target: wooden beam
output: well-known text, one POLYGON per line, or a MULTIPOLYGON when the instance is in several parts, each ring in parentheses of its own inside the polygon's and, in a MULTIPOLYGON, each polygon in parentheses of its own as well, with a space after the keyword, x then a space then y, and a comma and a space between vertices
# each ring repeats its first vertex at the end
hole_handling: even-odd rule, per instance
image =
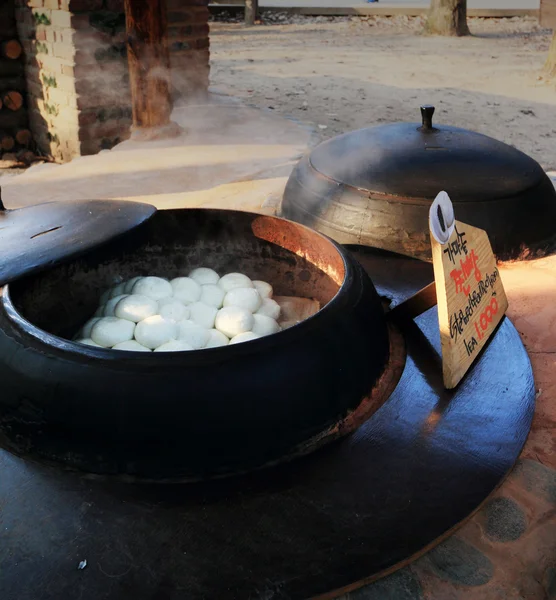
POLYGON ((134 138, 148 139, 173 136, 180 132, 170 120, 172 105, 170 85, 170 64, 167 40, 167 9, 165 0, 124 0, 126 17, 127 47, 132 106, 134 138))
POLYGON ((245 25, 252 26, 258 18, 259 7, 258 4, 258 0, 245 0, 245 25))
POLYGON ((450 36, 460 36, 471 35, 467 23, 467 4, 466 0, 431 0, 425 28, 428 33, 450 36))
POLYGON ((546 62, 544 66, 544 71, 548 79, 556 78, 556 28, 553 34, 552 40, 546 62))

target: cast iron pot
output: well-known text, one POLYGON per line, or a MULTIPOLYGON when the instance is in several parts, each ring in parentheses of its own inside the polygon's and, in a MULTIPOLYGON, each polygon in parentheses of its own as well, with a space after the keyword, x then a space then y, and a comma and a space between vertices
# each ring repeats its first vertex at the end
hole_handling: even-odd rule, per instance
POLYGON ((69 466, 95 473, 127 475, 147 479, 202 478, 250 469, 276 461, 353 411, 370 392, 385 369, 389 356, 389 337, 379 297, 369 277, 347 251, 329 239, 301 225, 277 218, 230 211, 185 209, 160 211, 136 230, 82 256, 38 274, 28 276, 4 287, 0 310, 0 430, 2 443, 13 451, 63 462, 69 466), (276 294, 318 298, 322 309, 312 317, 275 335, 228 347, 178 353, 133 353, 88 347, 68 341, 95 310, 100 295, 119 275, 125 279, 138 275, 155 274, 170 278, 185 274, 192 268, 203 265, 224 273, 237 270, 272 283, 276 294))
POLYGON ((433 106, 422 106, 422 123, 396 123, 362 129, 341 135, 322 143, 300 161, 293 170, 286 186, 281 206, 282 216, 320 231, 342 244, 366 245, 428 261, 432 260, 428 221, 430 207, 439 191, 446 191, 450 196, 458 220, 487 231, 494 252, 499 260, 531 259, 556 251, 556 192, 550 179, 535 160, 509 145, 484 135, 456 127, 432 124, 433 106))

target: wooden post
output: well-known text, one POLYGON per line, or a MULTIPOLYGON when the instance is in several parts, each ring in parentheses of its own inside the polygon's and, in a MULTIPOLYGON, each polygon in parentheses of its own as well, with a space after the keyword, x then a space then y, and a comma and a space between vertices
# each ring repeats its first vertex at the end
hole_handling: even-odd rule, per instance
POLYGON ((550 28, 554 30, 552 41, 544 68, 544 70, 548 78, 556 78, 556 0, 541 0, 540 9, 540 22, 543 27, 550 28))
POLYGON ((548 79, 556 78, 556 29, 553 34, 551 45, 549 51, 544 67, 544 71, 548 79))
POLYGON ((433 34, 461 36, 470 34, 467 24, 467 0, 431 0, 430 7, 425 27, 426 31, 433 34))
POLYGON ((245 0, 245 24, 248 26, 253 26, 258 17, 259 8, 258 5, 258 0, 245 0))
POLYGON ((541 0, 540 5, 540 24, 544 27, 556 30, 556 0, 541 0))
POLYGON ((132 104, 133 124, 133 139, 149 139, 171 137, 179 134, 180 128, 170 120, 172 105, 170 86, 170 65, 167 41, 167 12, 165 0, 124 0, 126 17, 127 47, 132 104))

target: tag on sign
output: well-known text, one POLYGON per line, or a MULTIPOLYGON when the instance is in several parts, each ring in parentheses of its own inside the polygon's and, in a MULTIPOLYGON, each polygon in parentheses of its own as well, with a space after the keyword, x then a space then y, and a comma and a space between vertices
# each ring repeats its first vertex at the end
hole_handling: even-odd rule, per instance
POLYGON ((455 220, 452 204, 446 192, 441 192, 432 204, 429 214, 429 222, 441 341, 444 385, 449 389, 454 388, 463 378, 505 314, 508 304, 487 232, 455 220))

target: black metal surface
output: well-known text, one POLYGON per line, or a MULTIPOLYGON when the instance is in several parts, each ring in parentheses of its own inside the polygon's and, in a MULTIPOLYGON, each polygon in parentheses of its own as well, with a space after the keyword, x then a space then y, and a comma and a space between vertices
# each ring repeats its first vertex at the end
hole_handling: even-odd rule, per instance
POLYGON ((485 202, 515 196, 539 185, 546 175, 541 167, 536 161, 515 148, 482 134, 455 127, 436 124, 432 129, 432 115, 429 107, 423 123, 397 123, 367 128, 343 134, 321 144, 311 153, 310 163, 317 171, 339 183, 360 189, 410 198, 433 198, 442 190, 447 191, 453 202, 485 202), (431 128, 425 125, 430 118, 431 128))
POLYGON ((494 251, 501 260, 530 257, 553 250, 556 233, 556 190, 538 163, 517 149, 486 136, 466 130, 432 123, 433 106, 422 107, 423 123, 398 123, 363 129, 338 136, 321 144, 300 161, 292 173, 285 190, 281 208, 281 216, 310 226, 343 243, 363 244, 424 259, 431 260, 428 230, 428 213, 431 203, 440 191, 446 191, 454 204, 456 219, 488 231, 494 251))
POLYGON ((418 131, 425 132, 429 132, 436 131, 432 124, 432 118, 435 111, 435 107, 431 105, 422 105, 421 108, 422 124, 418 131))
POLYGON ((34 273, 86 252, 135 228, 150 218, 156 211, 155 207, 147 204, 123 201, 69 201, 46 203, 13 210, 6 210, 0 200, 0 286, 12 281, 27 274, 34 273))
POLYGON ((242 212, 187 209, 160 211, 140 229, 76 260, 8 285, 0 305, 0 431, 3 443, 15 451, 55 460, 90 472, 132 475, 149 479, 200 478, 258 467, 283 456, 354 409, 371 390, 388 360, 388 336, 381 304, 370 279, 348 252, 324 237, 297 224, 242 212), (195 266, 210 266, 222 274, 237 270, 272 283, 276 294, 316 298, 323 307, 316 315, 291 328, 268 337, 233 346, 180 353, 126 353, 94 348, 67 341, 94 312, 101 292, 112 284, 114 275, 127 279, 136 275, 155 274, 170 278, 186 274, 195 266))
MULTIPOLYGON (((375 576, 403 562, 437 540, 477 508, 513 465, 527 436, 534 408, 534 384, 529 360, 514 327, 505 319, 493 340, 457 391, 444 392, 438 355, 439 335, 435 308, 419 318, 415 327, 406 331, 409 354, 406 369, 396 392, 377 414, 349 438, 295 463, 249 476, 205 484, 166 486, 112 485, 26 462, 0 450, 0 505, 2 509, 0 535, 0 597, 4 600, 55 600, 74 598, 81 600, 206 600, 281 600, 309 598, 375 576), (78 571, 79 561, 87 559, 87 568, 78 571)), ((369 251, 357 253, 382 294, 396 304, 431 281, 433 268, 419 262, 369 251)))

